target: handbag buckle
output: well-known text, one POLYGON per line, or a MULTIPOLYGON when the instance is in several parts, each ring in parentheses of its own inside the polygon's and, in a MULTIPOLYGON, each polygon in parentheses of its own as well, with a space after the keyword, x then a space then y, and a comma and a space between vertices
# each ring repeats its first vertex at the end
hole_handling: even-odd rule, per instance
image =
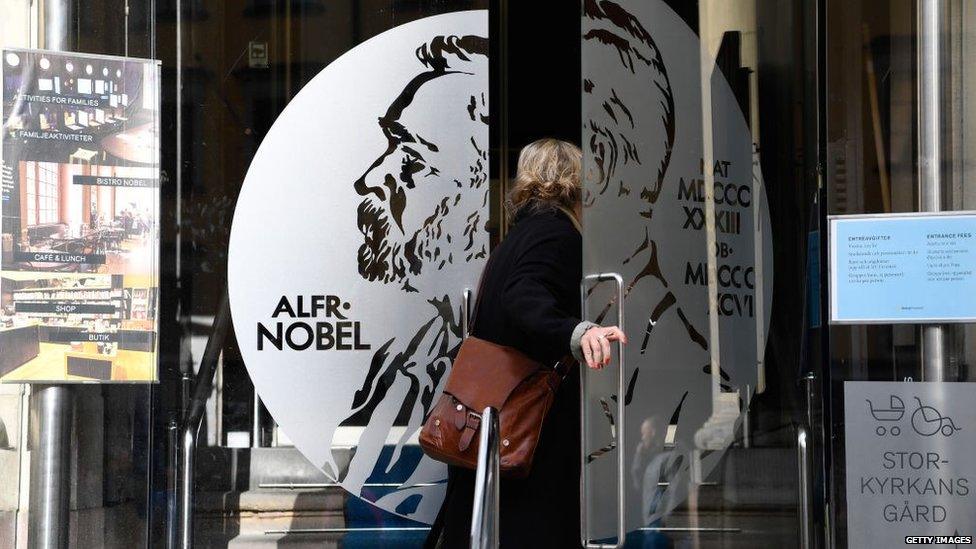
POLYGON ((481 416, 473 411, 468 411, 466 419, 461 436, 459 440, 459 450, 462 452, 466 451, 469 447, 474 438, 474 435, 480 430, 481 416))

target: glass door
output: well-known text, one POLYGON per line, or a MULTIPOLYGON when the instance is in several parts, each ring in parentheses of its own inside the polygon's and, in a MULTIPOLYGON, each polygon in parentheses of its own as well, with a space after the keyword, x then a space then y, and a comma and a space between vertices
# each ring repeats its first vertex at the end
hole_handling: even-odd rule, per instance
MULTIPOLYGON (((827 207, 834 224, 855 222, 868 230, 851 236, 871 245, 858 252, 896 277, 909 276, 902 266, 909 265, 923 276, 906 291, 890 297, 884 305, 903 312, 906 318, 833 324, 829 336, 829 426, 834 435, 829 455, 833 542, 836 547, 894 546, 904 544, 909 536, 972 536, 976 528, 976 504, 968 485, 976 470, 972 452, 976 445, 976 433, 969 433, 976 377, 972 367, 976 345, 966 297, 972 293, 969 232, 950 229, 961 224, 971 224, 974 202, 972 133, 973 83, 969 70, 975 43, 976 6, 965 1, 897 0, 886 3, 826 1, 826 74, 829 92, 825 106, 827 207), (928 319, 909 318, 920 308, 945 308, 949 305, 965 313, 954 318, 935 313, 928 319), (910 227, 904 234, 892 233, 887 227, 910 227), (920 238, 920 247, 909 242, 911 236, 920 238)), ((862 292, 873 292, 884 283, 869 280, 859 286, 862 292)), ((851 259, 837 262, 839 272, 855 262, 851 259)))
POLYGON ((816 370, 820 337, 817 154, 816 2, 628 0, 583 2, 582 39, 584 187, 584 279, 582 291, 587 317, 603 324, 622 323, 630 341, 610 368, 584 373, 583 520, 585 543, 636 547, 705 546, 794 546, 815 533, 812 500, 817 479, 815 418, 818 398, 816 370))

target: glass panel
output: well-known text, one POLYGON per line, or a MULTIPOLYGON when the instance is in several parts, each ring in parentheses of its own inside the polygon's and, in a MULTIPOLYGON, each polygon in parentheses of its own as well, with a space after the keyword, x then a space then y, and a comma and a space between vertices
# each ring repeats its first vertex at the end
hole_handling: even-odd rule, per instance
POLYGON ((807 284, 817 287, 818 269, 808 269, 807 242, 816 239, 816 95, 811 52, 815 51, 815 3, 742 2, 654 2, 584 2, 583 27, 584 273, 620 273, 622 304, 611 276, 591 281, 587 288, 590 319, 613 325, 621 303, 629 341, 618 366, 586 374, 584 451, 589 539, 614 541, 622 511, 627 546, 663 546, 694 541, 710 547, 737 543, 786 547, 795 544, 800 518, 797 469, 797 424, 810 421, 800 384, 807 367, 815 315, 803 315, 807 284))
MULTIPOLYGON (((973 45, 974 5, 959 1, 898 0, 882 4, 830 1, 826 5, 826 74, 831 87, 826 106, 826 167, 829 214, 841 215, 973 210, 972 149, 964 144, 973 130, 967 115, 972 108, 973 83, 967 73, 973 45)), ((869 538, 873 544, 893 545, 918 532, 969 534, 976 525, 976 510, 968 496, 968 480, 973 473, 970 457, 974 440, 955 430, 968 418, 958 404, 972 399, 976 375, 970 366, 975 352, 973 324, 832 325, 829 348, 831 423, 833 430, 831 490, 834 502, 834 537, 838 547, 860 547, 869 538), (938 468, 925 460, 918 466, 921 455, 938 463, 938 468)), ((917 259, 930 271, 938 271, 944 259, 930 247, 917 259)), ((937 235, 934 240, 954 245, 953 241, 937 235)), ((918 287, 920 299, 927 290, 918 287)))
MULTIPOLYGON (((127 252, 138 249, 135 233, 112 238, 92 232, 88 213, 96 187, 73 184, 72 177, 80 174, 116 175, 110 171, 155 169, 157 158, 131 163, 126 158, 83 151, 78 144, 97 143, 125 134, 125 119, 108 98, 124 85, 104 67, 93 77, 83 77, 84 67, 72 64, 74 57, 40 53, 36 67, 27 55, 2 56, 5 77, 32 66, 37 73, 26 87, 36 97, 16 98, 19 76, 3 79, 4 113, 14 113, 13 104, 20 103, 22 114, 2 120, 5 133, 2 170, 2 260, 4 272, 0 280, 0 358, 4 376, 21 367, 37 368, 25 376, 43 377, 48 372, 68 372, 67 359, 52 360, 53 353, 64 354, 76 346, 57 339, 62 330, 83 330, 105 322, 152 322, 155 298, 147 299, 144 318, 120 296, 121 308, 84 315, 48 309, 25 318, 16 314, 17 302, 103 304, 110 284, 122 294, 123 278, 115 268, 134 259, 127 252), (17 254, 37 251, 107 256, 121 263, 40 262, 17 254), (28 137, 35 146, 17 149, 10 136, 19 129, 36 130, 49 138, 28 137), (44 151, 19 163, 13 154, 36 148, 44 151), (90 102, 105 102, 96 108, 90 102)), ((92 385, 50 386, 7 383, 0 385, 0 544, 6 547, 40 546, 42 536, 54 546, 83 547, 148 547, 153 501, 165 499, 151 485, 166 473, 152 461, 155 385, 92 385), (41 512, 45 501, 53 502, 48 515, 41 512), (55 504, 66 501, 65 510, 55 504)), ((42 2, 11 1, 0 4, 0 47, 149 58, 154 56, 153 1, 113 0, 79 3, 54 0, 42 2)), ((114 350, 118 342, 77 342, 86 360, 99 351, 98 361, 85 366, 99 369, 99 375, 112 375, 106 365, 131 349, 114 350)), ((110 188, 102 200, 106 226, 117 222, 122 205, 110 188)), ((145 253, 155 258, 155 240, 147 237, 145 253)), ((152 110, 156 110, 155 93, 148 94, 152 110)), ((158 208, 156 199, 145 207, 158 208)))
POLYGON ((458 321, 464 279, 473 286, 487 250, 488 135, 487 130, 487 0, 431 1, 378 0, 347 2, 289 1, 201 2, 162 2, 159 19, 164 71, 183 93, 167 98, 177 150, 168 158, 174 195, 173 282, 182 288, 171 303, 172 333, 183 333, 182 341, 168 342, 180 365, 170 375, 192 377, 198 370, 230 269, 234 330, 224 345, 199 442, 196 476, 195 534, 198 545, 292 542, 367 547, 420 545, 442 497, 445 468, 422 456, 414 435, 445 375, 449 352, 460 342, 458 321), (256 322, 273 331, 302 323, 346 333, 345 319, 356 324, 355 337, 324 336, 303 350, 300 330, 280 352, 266 338, 258 349, 256 322), (272 314, 285 294, 296 315, 272 314), (309 318, 314 294, 329 308, 309 318))

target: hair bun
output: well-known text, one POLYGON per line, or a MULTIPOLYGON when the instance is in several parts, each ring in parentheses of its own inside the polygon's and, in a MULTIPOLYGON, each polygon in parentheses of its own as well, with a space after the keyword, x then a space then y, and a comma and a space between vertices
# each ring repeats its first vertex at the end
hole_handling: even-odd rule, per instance
POLYGON ((514 186, 509 197, 509 204, 513 212, 531 200, 560 208, 574 209, 582 196, 580 178, 582 152, 578 147, 565 141, 548 138, 533 142, 522 149, 518 162, 518 170, 514 186))

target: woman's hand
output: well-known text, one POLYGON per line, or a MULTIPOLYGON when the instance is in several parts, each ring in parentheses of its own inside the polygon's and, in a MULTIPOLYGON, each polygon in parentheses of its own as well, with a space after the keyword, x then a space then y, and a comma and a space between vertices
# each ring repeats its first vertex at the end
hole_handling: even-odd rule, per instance
POLYGON ((588 367, 594 369, 601 369, 610 363, 611 359, 611 352, 610 341, 619 341, 625 345, 628 342, 626 336, 620 328, 616 326, 608 327, 596 326, 586 331, 580 341, 582 352, 588 367))

